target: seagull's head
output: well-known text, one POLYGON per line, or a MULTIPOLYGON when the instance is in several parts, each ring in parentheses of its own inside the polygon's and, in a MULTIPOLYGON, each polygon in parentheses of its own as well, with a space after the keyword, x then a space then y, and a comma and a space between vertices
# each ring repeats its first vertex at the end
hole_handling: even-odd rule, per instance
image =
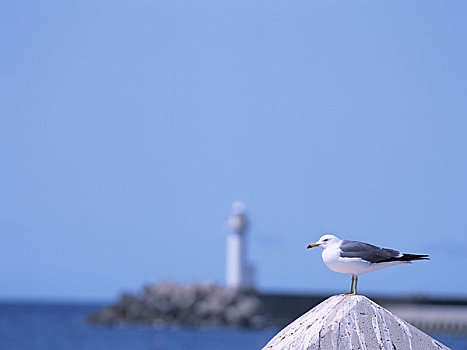
POLYGON ((309 248, 311 248, 319 246, 324 249, 329 246, 340 242, 340 239, 333 235, 329 234, 325 234, 315 243, 310 244, 306 247, 309 248))

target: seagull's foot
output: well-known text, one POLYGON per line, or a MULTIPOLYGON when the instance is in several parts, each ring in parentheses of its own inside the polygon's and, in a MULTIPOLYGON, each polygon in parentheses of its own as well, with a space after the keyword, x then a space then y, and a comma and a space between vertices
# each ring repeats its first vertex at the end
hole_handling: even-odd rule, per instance
POLYGON ((358 293, 356 292, 353 292, 349 293, 339 294, 342 296, 350 296, 355 295, 358 293))

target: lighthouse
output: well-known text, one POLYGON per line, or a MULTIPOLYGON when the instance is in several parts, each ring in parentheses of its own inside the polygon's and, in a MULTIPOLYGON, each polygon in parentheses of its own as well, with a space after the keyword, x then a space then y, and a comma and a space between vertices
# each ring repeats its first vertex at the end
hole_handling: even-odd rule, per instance
POLYGON ((233 202, 231 212, 228 221, 229 232, 227 237, 226 272, 226 284, 228 288, 243 289, 254 289, 254 266, 248 262, 247 255, 247 242, 246 242, 248 226, 248 221, 245 212, 245 204, 242 202, 233 202))

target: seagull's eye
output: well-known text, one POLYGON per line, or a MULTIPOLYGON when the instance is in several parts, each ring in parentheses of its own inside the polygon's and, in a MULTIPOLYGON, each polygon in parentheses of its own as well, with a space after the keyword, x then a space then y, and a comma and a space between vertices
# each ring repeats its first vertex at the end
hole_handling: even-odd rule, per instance
POLYGON ((325 242, 329 240, 327 239, 322 240, 325 242))

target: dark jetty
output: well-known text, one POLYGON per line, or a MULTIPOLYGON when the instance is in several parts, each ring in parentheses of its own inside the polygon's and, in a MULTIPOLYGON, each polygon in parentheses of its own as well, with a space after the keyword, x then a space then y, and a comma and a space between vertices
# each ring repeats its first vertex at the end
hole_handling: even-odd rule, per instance
POLYGON ((265 321, 263 304, 258 294, 252 291, 229 289, 210 284, 196 284, 182 285, 171 282, 166 282, 145 286, 140 294, 123 294, 116 303, 94 314, 90 315, 88 320, 93 323, 106 325, 125 324, 173 325, 194 326, 224 326, 254 328, 261 328, 267 326, 265 321))
MULTIPOLYGON (((249 328, 282 327, 290 323, 308 310, 326 299, 328 295, 287 294, 281 293, 262 293, 224 288, 214 284, 198 284, 182 285, 171 282, 146 285, 141 292, 136 294, 123 294, 117 302, 98 312, 89 316, 88 320, 92 323, 106 325, 131 324, 162 325, 175 325, 197 327, 215 327, 220 326, 249 328)), ((403 316, 426 332, 441 331, 467 333, 465 318, 458 315, 467 308, 467 299, 441 299, 421 297, 381 297, 373 296, 374 300, 390 310, 398 311, 395 313, 403 316)))

